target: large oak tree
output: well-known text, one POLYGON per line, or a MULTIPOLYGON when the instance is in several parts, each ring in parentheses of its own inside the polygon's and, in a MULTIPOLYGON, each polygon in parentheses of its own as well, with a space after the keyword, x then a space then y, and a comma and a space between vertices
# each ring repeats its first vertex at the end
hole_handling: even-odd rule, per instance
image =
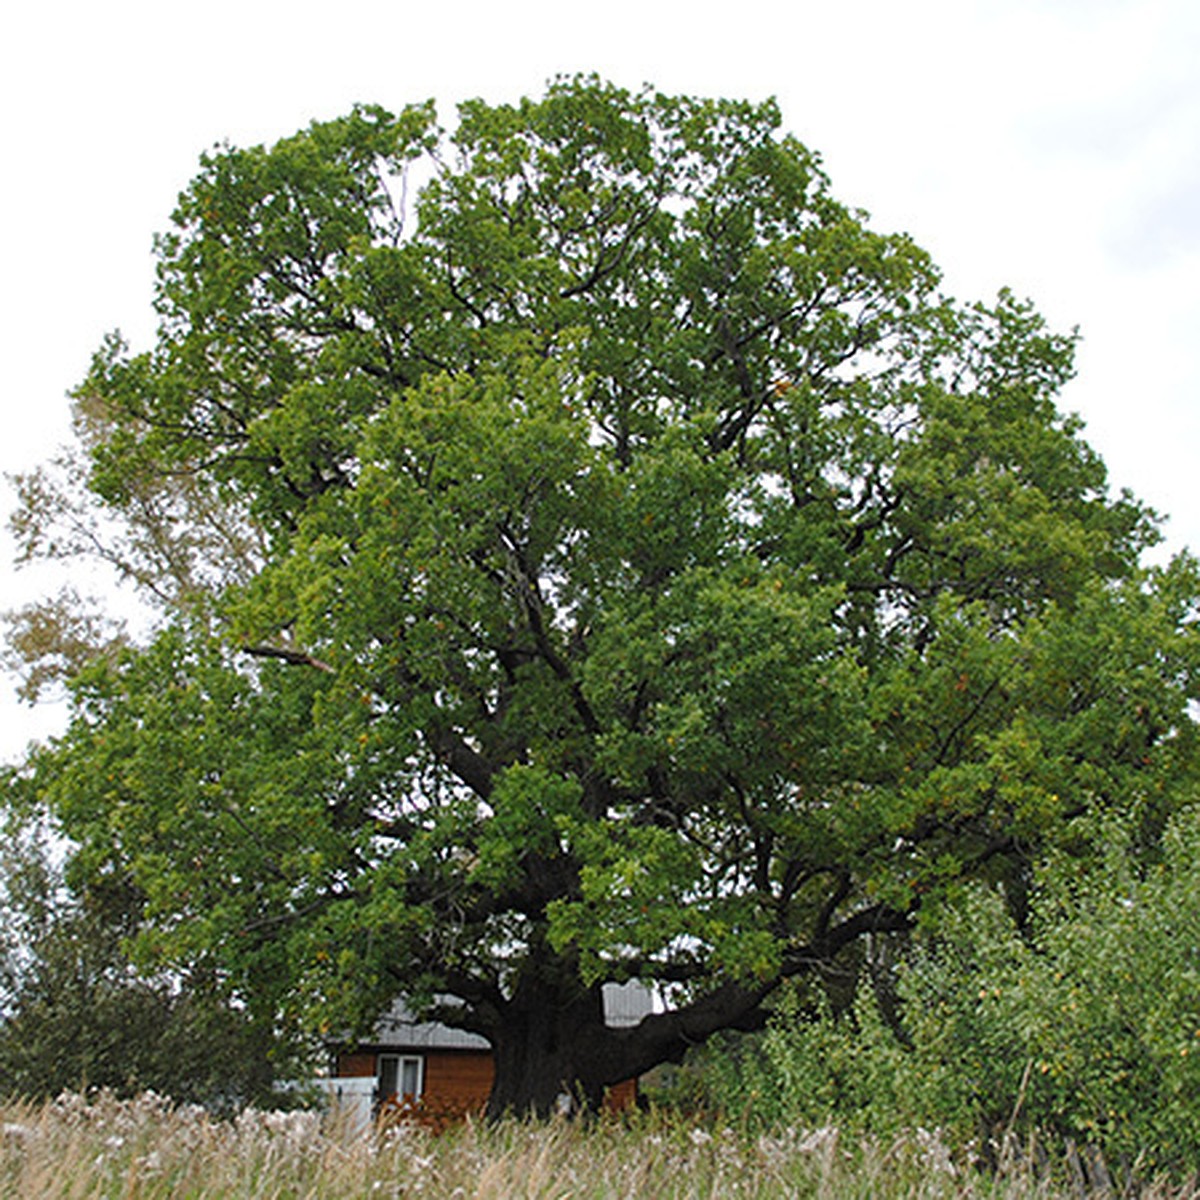
POLYGON ((114 650, 76 676, 72 727, 29 767, 40 794, 78 845, 80 870, 130 874, 148 897, 149 941, 165 954, 217 961, 232 985, 286 1019, 328 1029, 364 1028, 394 996, 491 1040, 498 1070, 490 1108, 547 1111, 564 1087, 595 1103, 603 1087, 681 1053, 718 1030, 751 1022, 784 979, 831 970, 852 945, 935 917, 968 875, 990 878, 1019 910, 1030 861, 1049 844, 1085 853, 1098 816, 1121 812, 1148 847, 1194 779, 1194 573, 1187 562, 1149 571, 1139 561, 1157 536, 1153 513, 1108 489, 1103 465, 1055 402, 1072 369, 1072 343, 1007 293, 990 306, 953 303, 925 251, 834 199, 816 156, 781 130, 776 106, 662 96, 573 78, 513 107, 467 102, 451 135, 438 129, 431 106, 358 110, 267 147, 209 154, 157 245, 159 337, 145 353, 110 339, 77 394, 81 465, 96 513, 67 502, 44 473, 25 480, 27 549, 99 547, 159 603, 160 632, 142 648, 114 650), (660 985, 668 1003, 633 1029, 605 1028, 600 986, 632 977, 660 985))

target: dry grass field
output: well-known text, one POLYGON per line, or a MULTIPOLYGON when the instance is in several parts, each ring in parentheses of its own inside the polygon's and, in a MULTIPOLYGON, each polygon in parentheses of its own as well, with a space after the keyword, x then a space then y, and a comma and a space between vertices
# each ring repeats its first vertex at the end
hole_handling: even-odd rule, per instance
POLYGON ((470 1200, 665 1197, 824 1197, 834 1200, 898 1197, 1065 1197, 1130 1194, 1176 1200, 1197 1194, 1191 1187, 1109 1178, 1088 1170, 1087 1158, 1065 1155, 1058 1162, 1011 1147, 996 1170, 985 1168, 975 1147, 953 1150, 935 1134, 921 1130, 889 1140, 845 1139, 835 1129, 783 1130, 772 1136, 751 1136, 733 1128, 648 1116, 626 1122, 466 1125, 440 1136, 402 1124, 354 1135, 312 1112, 246 1112, 234 1120, 216 1120, 200 1109, 175 1107, 151 1093, 127 1102, 102 1094, 90 1097, 67 1095, 43 1106, 9 1105, 0 1109, 0 1196, 33 1200, 254 1198, 258 1200, 300 1200, 304 1198, 426 1197, 470 1200))

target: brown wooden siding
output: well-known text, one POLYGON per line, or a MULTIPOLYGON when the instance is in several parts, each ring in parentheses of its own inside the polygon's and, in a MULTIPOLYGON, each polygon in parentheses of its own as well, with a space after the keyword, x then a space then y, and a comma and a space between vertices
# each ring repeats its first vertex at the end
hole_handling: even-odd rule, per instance
POLYGON ((425 1057, 424 1092, 423 1097, 426 1107, 436 1110, 446 1109, 465 1112, 483 1108, 489 1096, 494 1077, 492 1056, 486 1052, 462 1052, 430 1052, 425 1057))
POLYGON ((373 1053, 340 1053, 337 1059, 336 1074, 340 1077, 353 1077, 357 1078, 372 1077, 377 1074, 377 1056, 373 1053))
MULTIPOLYGON (((490 1053, 477 1051, 427 1051, 390 1048, 380 1053, 421 1055, 424 1059, 423 1094, 418 1104, 385 1100, 385 1106, 398 1115, 409 1115, 438 1130, 468 1115, 478 1115, 485 1106, 494 1080, 494 1066, 490 1053)), ((341 1053, 337 1061, 337 1075, 342 1076, 370 1077, 377 1074, 377 1053, 373 1052, 341 1053)), ((634 1106, 637 1098, 637 1080, 631 1079, 607 1089, 604 1104, 606 1111, 615 1112, 634 1106)))
POLYGON ((636 1079, 629 1079, 608 1088, 605 1093, 604 1106, 607 1111, 617 1112, 634 1107, 637 1101, 638 1090, 636 1079))

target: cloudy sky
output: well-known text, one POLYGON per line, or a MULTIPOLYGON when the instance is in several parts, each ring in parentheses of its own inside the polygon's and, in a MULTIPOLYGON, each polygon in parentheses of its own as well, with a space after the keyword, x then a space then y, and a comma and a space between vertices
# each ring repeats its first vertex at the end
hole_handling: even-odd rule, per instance
MULTIPOLYGON (((175 197, 194 173, 199 153, 217 142, 265 143, 366 100, 394 108, 433 96, 447 122, 458 100, 479 95, 494 102, 537 92, 556 73, 594 72, 631 88, 649 81, 665 91, 780 100, 788 129, 821 153, 838 197, 869 210, 878 229, 908 231, 935 256, 952 295, 990 298, 1002 284, 1034 299, 1055 327, 1083 331, 1078 374, 1062 405, 1081 414, 1114 479, 1169 515, 1169 547, 1200 546, 1200 294, 1200 6, 1193 0, 872 0, 850 3, 750 0, 716 6, 667 0, 621 0, 583 5, 523 0, 476 2, 208 0, 202 5, 126 0, 44 1, 6 16, 0 82, 5 185, 0 191, 0 227, 7 242, 0 299, 0 471, 15 472, 44 459, 68 434, 66 391, 80 379, 103 333, 118 326, 139 347, 151 337, 151 234, 165 228, 175 197)), ((64 720, 61 702, 31 713, 0 680, 0 759, 14 759, 29 738, 53 731, 64 720)), ((50 581, 9 569, 10 543, 1 540, 0 610, 26 602, 50 581)))

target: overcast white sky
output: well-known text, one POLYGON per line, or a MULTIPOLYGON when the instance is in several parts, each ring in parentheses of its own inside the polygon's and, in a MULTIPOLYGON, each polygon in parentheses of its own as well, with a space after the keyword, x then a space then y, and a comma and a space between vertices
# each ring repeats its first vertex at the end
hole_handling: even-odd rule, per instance
MULTIPOLYGON (((837 197, 869 210, 878 229, 908 231, 934 255, 954 296, 989 299, 1003 283, 1033 299, 1057 328, 1082 327, 1079 374, 1062 403, 1081 414, 1114 479, 1168 514, 1171 547, 1200 546, 1200 337, 1200 5, 1193 0, 790 0, 715 4, 628 0, 580 5, 529 0, 478 2, 208 0, 202 5, 159 0, 43 1, 7 15, 0 69, 4 186, 0 191, 0 227, 7 242, 0 300, 0 471, 14 472, 44 459, 68 433, 66 391, 80 379, 103 333, 118 326, 140 347, 151 336, 151 233, 162 229, 201 152, 216 142, 267 143, 364 100, 395 108, 433 95, 447 121, 460 98, 502 100, 539 92, 556 72, 594 71, 632 89, 647 81, 670 92, 780 100, 788 129, 822 154, 837 197)), ((0 680, 0 758, 8 760, 64 720, 62 703, 31 713, 0 680)), ((24 603, 46 582, 9 569, 10 542, 2 540, 0 610, 24 603)))

